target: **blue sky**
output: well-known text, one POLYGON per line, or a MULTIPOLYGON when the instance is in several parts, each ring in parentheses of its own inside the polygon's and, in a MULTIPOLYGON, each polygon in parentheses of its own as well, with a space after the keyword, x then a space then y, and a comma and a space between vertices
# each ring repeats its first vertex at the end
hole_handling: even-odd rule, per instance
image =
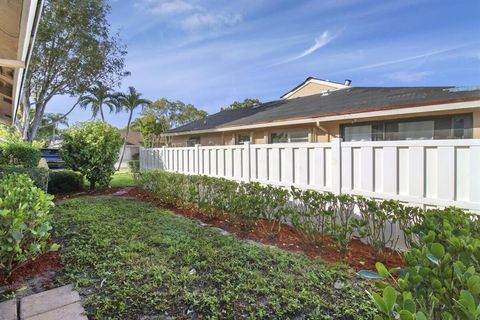
MULTIPOLYGON (((112 11, 109 19, 114 30, 118 31, 128 49, 127 68, 132 74, 122 82, 122 90, 134 85, 147 98, 155 100, 163 97, 192 104, 211 113, 217 112, 220 107, 245 98, 257 98, 263 101, 274 100, 310 76, 341 82, 351 78, 353 86, 431 86, 440 85, 473 86, 480 85, 480 0, 451 1, 431 0, 373 1, 347 0, 290 1, 244 0, 240 1, 148 0, 111 0, 112 11)), ((53 100, 46 112, 61 112, 73 103, 69 98, 61 97, 53 100)), ((126 126, 127 114, 109 114, 108 121, 118 127, 126 126)), ((69 118, 70 122, 89 120, 89 111, 77 110, 69 118)))

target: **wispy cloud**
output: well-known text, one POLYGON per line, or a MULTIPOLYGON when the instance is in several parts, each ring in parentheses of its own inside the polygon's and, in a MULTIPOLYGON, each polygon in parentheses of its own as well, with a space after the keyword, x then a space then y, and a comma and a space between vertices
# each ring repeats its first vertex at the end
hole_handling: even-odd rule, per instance
POLYGON ((321 35, 314 39, 314 44, 299 54, 293 57, 284 60, 277 63, 273 64, 275 66, 283 64, 297 60, 305 57, 309 55, 310 55, 328 44, 338 36, 338 34, 332 34, 330 31, 326 30, 321 35))
POLYGON ((168 1, 156 3, 151 7, 151 12, 157 14, 174 14, 187 12, 191 11, 195 9, 195 6, 187 2, 180 0, 175 0, 173 1, 168 1))
POLYGON ((464 46, 465 45, 458 46, 437 50, 432 51, 416 55, 406 57, 398 59, 389 60, 377 63, 369 64, 357 67, 347 70, 348 71, 357 71, 370 69, 382 67, 400 63, 407 62, 419 59, 426 58, 437 55, 445 53, 456 50, 464 46))
POLYGON ((193 14, 186 18, 181 21, 182 28, 187 31, 195 31, 201 29, 207 28, 211 28, 215 29, 227 26, 232 26, 242 21, 242 16, 238 14, 232 15, 216 13, 206 12, 204 13, 197 13, 193 14))
POLYGON ((332 34, 328 30, 323 32, 320 36, 315 39, 315 43, 309 48, 291 60, 296 60, 302 58, 311 54, 331 42, 331 41, 337 36, 332 34))
POLYGON ((407 83, 417 82, 424 79, 429 75, 432 73, 430 72, 425 71, 417 72, 399 71, 388 75, 388 78, 395 81, 407 83))

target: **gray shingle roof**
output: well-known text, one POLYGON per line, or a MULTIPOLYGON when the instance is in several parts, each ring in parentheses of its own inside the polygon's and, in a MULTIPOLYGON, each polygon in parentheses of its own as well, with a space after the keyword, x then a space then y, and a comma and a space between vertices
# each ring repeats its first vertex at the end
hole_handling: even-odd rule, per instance
POLYGON ((209 116, 203 120, 199 120, 171 130, 166 133, 174 133, 217 128, 283 120, 317 117, 377 110, 440 104, 441 103, 480 100, 480 88, 466 89, 451 87, 350 87, 330 92, 326 95, 318 94, 291 99, 274 101, 245 109, 231 110, 217 113, 209 116))

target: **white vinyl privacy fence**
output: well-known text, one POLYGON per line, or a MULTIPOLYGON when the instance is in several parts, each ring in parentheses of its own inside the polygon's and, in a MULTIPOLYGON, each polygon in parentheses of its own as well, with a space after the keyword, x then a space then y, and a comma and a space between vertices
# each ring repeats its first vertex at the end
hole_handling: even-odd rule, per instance
POLYGON ((155 170, 159 169, 188 174, 200 174, 242 181, 257 181, 261 183, 288 187, 293 186, 330 192, 360 195, 381 199, 393 199, 424 207, 453 205, 480 213, 480 139, 448 140, 385 141, 379 142, 343 142, 337 139, 329 143, 252 144, 225 146, 199 146, 191 147, 142 149, 140 153, 140 167, 145 170, 155 170))

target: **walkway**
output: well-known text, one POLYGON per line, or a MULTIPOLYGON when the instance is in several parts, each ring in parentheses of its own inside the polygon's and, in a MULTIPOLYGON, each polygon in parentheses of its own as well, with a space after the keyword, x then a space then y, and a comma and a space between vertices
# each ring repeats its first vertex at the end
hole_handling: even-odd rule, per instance
POLYGON ((72 285, 65 286, 21 298, 17 300, 11 300, 0 303, 0 320, 62 320, 66 319, 73 320, 88 320, 84 314, 84 310, 80 302, 80 297, 78 292, 74 291, 72 285))

